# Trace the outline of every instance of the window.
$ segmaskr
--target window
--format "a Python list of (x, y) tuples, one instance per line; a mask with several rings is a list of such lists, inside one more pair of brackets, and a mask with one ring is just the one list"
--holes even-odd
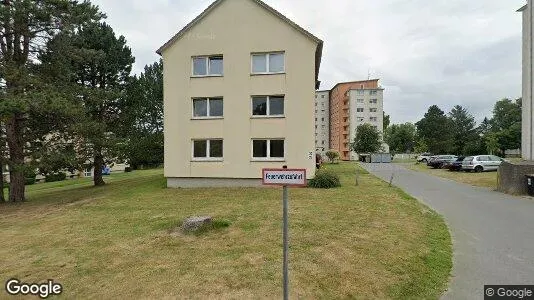
[(219, 56), (209, 56), (193, 57), (193, 76), (223, 76), (223, 56), (217, 55)]
[(357, 95), (364, 95), (364, 90), (357, 90)]
[(325, 97), (325, 95), (320, 95), (322, 96), (320, 97), (324, 99)]
[(214, 118), (223, 117), (223, 98), (197, 98), (193, 100), (193, 118)]
[(325, 145), (325, 141), (323, 139), (322, 144), (323, 145)]
[(252, 96), (252, 116), (284, 116), (284, 96)]
[(364, 99), (357, 99), (357, 103), (364, 103)]
[(364, 118), (362, 117), (358, 117), (357, 120), (359, 122), (363, 122), (364, 120)]
[(271, 140), (265, 139), (252, 140), (252, 159), (283, 159), (285, 156), (285, 141), (282, 139), (273, 139)]
[(357, 108), (357, 112), (364, 112), (364, 108)]
[(370, 95), (377, 95), (377, 91), (375, 90), (371, 90), (370, 93)]
[(263, 54), (252, 54), (252, 74), (279, 73), (283, 73), (285, 70), (285, 53), (265, 53)]
[(318, 120), (318, 118), (315, 118), (316, 123)]
[(370, 108), (370, 112), (377, 112), (377, 108)]
[(193, 140), (193, 160), (222, 160), (223, 156), (223, 140), (219, 139), (214, 139), (210, 140)]
[(370, 117), (370, 121), (375, 122), (377, 121), (377, 117)]
[(373, 104), (377, 104), (378, 102), (378, 100), (376, 99), (370, 99), (369, 103)]
[(322, 119), (320, 120), (324, 122), (325, 120), (325, 118), (320, 118)]

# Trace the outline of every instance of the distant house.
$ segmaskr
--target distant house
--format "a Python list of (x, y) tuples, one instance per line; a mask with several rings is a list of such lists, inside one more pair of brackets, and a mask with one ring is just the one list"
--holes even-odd
[(308, 178), (314, 177), (315, 170), (314, 115), (314, 94), (319, 85), (318, 76), (321, 60), (323, 42), (260, 0), (217, 0), (157, 51), (163, 57), (164, 69), (165, 175), (169, 187), (221, 186), (247, 186), (260, 184), (261, 168), (279, 168), (285, 165), (291, 168), (306, 168)]

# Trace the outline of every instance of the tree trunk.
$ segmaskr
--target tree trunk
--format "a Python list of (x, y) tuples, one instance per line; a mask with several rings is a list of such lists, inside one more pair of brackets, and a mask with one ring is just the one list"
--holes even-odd
[(101, 186), (105, 185), (102, 174), (102, 168), (104, 163), (102, 154), (101, 153), (101, 147), (95, 147), (94, 166), (94, 177), (93, 175), (94, 181), (94, 186)]
[(14, 202), (25, 201), (25, 178), (23, 170), (24, 166), (23, 130), (21, 122), (22, 118), (19, 114), (15, 114), (8, 119), (6, 123), (6, 137), (9, 150), (9, 168), (10, 174), (9, 197), (9, 201)]

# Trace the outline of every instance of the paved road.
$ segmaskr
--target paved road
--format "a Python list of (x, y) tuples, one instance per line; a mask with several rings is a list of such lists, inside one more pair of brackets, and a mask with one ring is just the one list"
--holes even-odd
[(483, 299), (483, 284), (534, 284), (534, 200), (527, 197), (515, 197), (491, 191), (487, 189), (474, 187), (423, 173), (409, 170), (397, 164), (363, 164), (362, 166), (372, 173), (388, 181), (394, 171), (394, 184), (443, 215), (450, 229), (453, 239), (454, 251), (452, 279), (448, 290), (442, 298), (446, 299)]

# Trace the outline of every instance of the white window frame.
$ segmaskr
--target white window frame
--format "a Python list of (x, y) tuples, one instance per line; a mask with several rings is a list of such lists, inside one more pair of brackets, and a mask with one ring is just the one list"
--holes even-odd
[[(254, 95), (250, 97), (250, 108), (251, 118), (285, 118), (286, 108), (286, 100), (285, 95), (269, 95), (271, 96), (263, 95)], [(271, 115), (270, 112), (270, 98), (272, 97), (283, 97), (284, 110), (284, 114), (278, 115)], [(266, 97), (267, 99), (266, 115), (254, 115), (254, 103), (253, 99), (256, 97)]]
[[(286, 68), (286, 60), (285, 51), (275, 51), (273, 52), (262, 52), (254, 53), (256, 52), (251, 53), (250, 59), (251, 65), (250, 70), (252, 75), (256, 75), (275, 74), (285, 74)], [(271, 72), (269, 71), (270, 61), (270, 55), (272, 55), (273, 54), (283, 54), (283, 59), (284, 63), (283, 64), (283, 70), (281, 71), (275, 72)], [(266, 69), (265, 67), (266, 72), (254, 72), (254, 68), (253, 57), (255, 56), (259, 56), (261, 55), (265, 55), (266, 57)]]
[[(195, 120), (217, 119), (224, 119), (224, 98), (222, 97), (195, 97), (191, 99), (192, 108), (192, 119)], [(210, 103), (212, 99), (215, 100), (222, 99), (223, 105), (223, 115), (221, 116), (210, 116)], [(196, 100), (207, 100), (207, 116), (195, 116), (194, 105), (194, 101)]]
[[(279, 162), (284, 162), (286, 159), (287, 155), (286, 146), (286, 142), (285, 138), (256, 138), (252, 139), (250, 144), (251, 156), (251, 161), (260, 162), (264, 161)], [(284, 157), (282, 158), (274, 158), (270, 157), (270, 144), (272, 140), (282, 140), (284, 144)], [(254, 145), (254, 141), (259, 141), (257, 140), (262, 141), (266, 140), (267, 142), (267, 157), (264, 158), (260, 157), (254, 157), (254, 153), (253, 149)]]
[(358, 107), (360, 108), (356, 108), (356, 112), (359, 113), (363, 113), (364, 112), (364, 108)]
[(378, 108), (370, 108), (369, 110), (371, 113), (375, 113), (378, 112)]
[(368, 119), (372, 122), (377, 122), (378, 120), (378, 118), (376, 117), (371, 117)]
[(362, 104), (364, 103), (364, 99), (357, 99), (357, 101), (355, 102)]
[[(220, 138), (201, 138), (197, 139), (192, 139), (191, 142), (191, 157), (192, 161), (207, 162), (213, 161), (214, 162), (219, 162), (224, 161), (224, 139)], [(210, 149), (211, 141), (214, 141), (212, 140), (218, 141), (222, 141), (223, 149), (223, 157), (210, 157)], [(196, 141), (206, 141), (206, 157), (195, 157), (194, 154), (194, 142)]]
[[(191, 61), (191, 76), (194, 77), (200, 78), (205, 77), (223, 77), (224, 75), (224, 56), (221, 54), (217, 55), (208, 55), (192, 56)], [(221, 57), (223, 61), (223, 70), (222, 74), (209, 74), (210, 68), (210, 58), (214, 58), (217, 57)], [(194, 72), (194, 60), (200, 58), (204, 58), (206, 61), (206, 75), (195, 75)]]
[(369, 94), (373, 96), (378, 94), (378, 91), (376, 90), (371, 90)]
[(369, 102), (371, 104), (377, 104), (378, 103), (378, 99), (374, 98), (372, 99), (370, 99)]

